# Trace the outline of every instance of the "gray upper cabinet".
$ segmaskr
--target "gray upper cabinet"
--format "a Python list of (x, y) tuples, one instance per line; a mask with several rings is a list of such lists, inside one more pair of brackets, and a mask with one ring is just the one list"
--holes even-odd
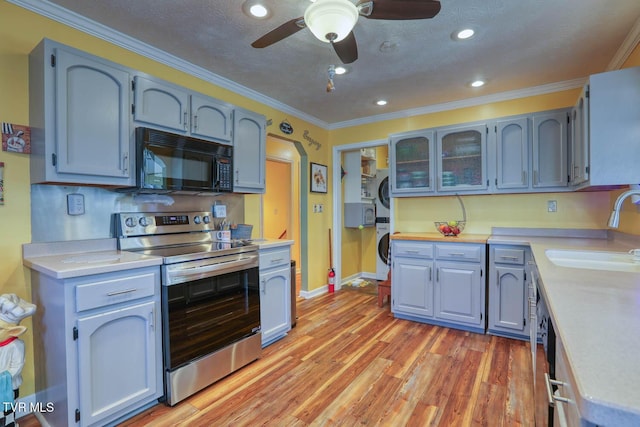
[(479, 191), (484, 192), (488, 191), (487, 168), (487, 128), (486, 124), (469, 125), (440, 128), (436, 131), (437, 161), (437, 192), (460, 192)]
[(583, 153), (574, 165), (582, 168), (574, 182), (579, 189), (594, 186), (608, 186), (640, 183), (640, 168), (637, 163), (640, 156), (640, 148), (638, 127), (640, 112), (640, 66), (592, 75), (582, 95), (582, 109), (579, 98), (576, 108), (576, 119), (578, 123), (574, 127), (583, 129), (581, 134), (574, 137), (573, 153)]
[(390, 174), (389, 179), (391, 196), (407, 196), (426, 195), (435, 191), (435, 132), (430, 129), (390, 135)]
[(533, 130), (533, 152), (532, 187), (537, 188), (560, 188), (568, 186), (568, 159), (567, 155), (568, 149), (568, 128), (569, 112), (565, 110), (537, 113), (532, 116)]
[(262, 115), (247, 110), (236, 108), (234, 114), (234, 192), (245, 193), (264, 193), (265, 189), (266, 145), (266, 118)]
[(134, 106), (133, 113), (136, 124), (158, 128), (176, 133), (188, 135), (202, 139), (213, 140), (221, 143), (232, 144), (232, 121), (233, 109), (231, 105), (207, 96), (191, 92), (184, 88), (158, 79), (135, 75), (134, 80)]
[(511, 119), (503, 119), (497, 120), (494, 129), (496, 140), (496, 171), (495, 186), (497, 191), (526, 190), (529, 186), (529, 163), (530, 141), (529, 120), (528, 116)]
[(191, 94), (191, 134), (196, 137), (214, 139), (219, 142), (226, 142), (231, 143), (232, 139), (232, 132), (233, 120), (232, 122), (233, 108), (229, 105), (210, 97), (197, 94)]
[(570, 141), (571, 155), (570, 180), (572, 185), (580, 185), (589, 179), (589, 121), (588, 86), (585, 86), (582, 91), (574, 107), (571, 112), (571, 132)]
[(135, 159), (132, 153), (129, 107), (130, 103), (130, 73), (125, 69), (115, 64), (45, 39), (31, 53), (29, 58), (30, 116), (32, 153), (31, 160), (31, 183), (49, 182), (116, 186), (129, 186), (133, 184)]

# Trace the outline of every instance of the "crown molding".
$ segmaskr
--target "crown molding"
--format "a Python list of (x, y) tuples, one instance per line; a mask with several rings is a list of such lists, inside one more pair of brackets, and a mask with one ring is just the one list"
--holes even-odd
[(638, 18), (627, 36), (609, 64), (606, 71), (616, 70), (620, 69), (636, 47), (640, 44), (640, 18)]
[(451, 110), (477, 106), (485, 104), (511, 100), (545, 94), (574, 89), (582, 87), (586, 81), (586, 77), (562, 82), (498, 93), (489, 95), (444, 103), (437, 104), (380, 115), (336, 123), (329, 125), (330, 130), (374, 123), (379, 121), (405, 118)]
[[(467, 99), (372, 116), (330, 124), (326, 122), (283, 103), (168, 53), (62, 7), (45, 0), (5, 0), (8, 2), (133, 52), (186, 73), (260, 103), (324, 129), (332, 130), (421, 115), (475, 106), (493, 102), (498, 102), (545, 94), (582, 87), (587, 78), (577, 79)], [(607, 70), (619, 69), (640, 42), (640, 19), (638, 19), (609, 64)]]

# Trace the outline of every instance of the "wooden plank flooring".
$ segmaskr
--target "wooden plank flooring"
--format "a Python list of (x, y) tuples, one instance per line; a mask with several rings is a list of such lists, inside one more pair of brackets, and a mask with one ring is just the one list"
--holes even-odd
[[(376, 296), (352, 291), (341, 291), (298, 303), (298, 325), (283, 339), (264, 349), (260, 359), (171, 408), (161, 403), (121, 425), (130, 427), (153, 426), (330, 426), (336, 425), (427, 426), (534, 426), (534, 411), (529, 353), (527, 342), (471, 333), (396, 319), (390, 314), (388, 304), (378, 309)], [(20, 424), (24, 427), (36, 424)]]

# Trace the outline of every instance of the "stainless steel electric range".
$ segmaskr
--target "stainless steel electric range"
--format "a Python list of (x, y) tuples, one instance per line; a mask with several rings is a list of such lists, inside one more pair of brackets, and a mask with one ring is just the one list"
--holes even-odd
[(171, 406), (258, 358), (261, 352), (258, 246), (249, 241), (220, 242), (214, 239), (214, 220), (209, 212), (178, 212), (156, 213), (127, 212), (116, 214), (116, 224), (119, 249), (163, 257), (161, 295), (165, 392), (166, 402)]

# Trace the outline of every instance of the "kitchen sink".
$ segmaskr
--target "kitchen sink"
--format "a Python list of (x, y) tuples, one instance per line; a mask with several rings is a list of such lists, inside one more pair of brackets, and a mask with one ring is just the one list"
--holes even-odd
[(624, 252), (594, 251), (579, 250), (550, 249), (545, 251), (546, 256), (553, 264), (564, 267), (599, 270), (616, 271), (631, 272), (640, 273), (640, 259), (634, 258), (631, 254)]

